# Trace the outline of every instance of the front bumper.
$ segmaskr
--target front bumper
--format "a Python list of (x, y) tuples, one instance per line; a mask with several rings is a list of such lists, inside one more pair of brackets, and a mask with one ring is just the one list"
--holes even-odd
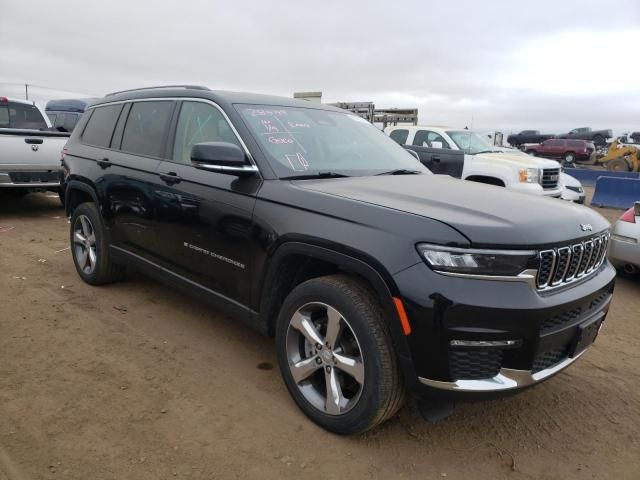
[[(599, 328), (606, 317), (614, 286), (615, 269), (606, 261), (596, 273), (583, 282), (553, 293), (541, 294), (526, 283), (448, 277), (435, 273), (422, 263), (396, 274), (394, 278), (401, 292), (412, 330), (407, 338), (417, 379), (413, 383), (415, 394), (422, 395), (445, 392), (467, 398), (489, 393), (512, 392), (535, 385), (556, 374), (573, 363), (584, 351), (573, 348), (582, 325), (594, 323)], [(514, 341), (514, 346), (484, 347), (455, 346), (461, 342), (497, 342)]]

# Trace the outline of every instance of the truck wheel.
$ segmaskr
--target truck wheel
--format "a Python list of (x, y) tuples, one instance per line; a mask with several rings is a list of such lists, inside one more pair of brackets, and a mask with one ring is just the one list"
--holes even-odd
[(564, 156), (564, 162), (569, 165), (572, 165), (575, 161), (575, 154), (571, 152), (566, 152)]
[(601, 135), (595, 135), (593, 139), (594, 144), (599, 145), (604, 145), (606, 142), (605, 138)]
[(626, 159), (622, 158), (617, 158), (606, 162), (606, 167), (608, 171), (623, 172), (630, 171), (631, 169)]
[(535, 157), (536, 155), (537, 157), (537, 152), (534, 150), (527, 150), (526, 153), (530, 155)]
[(310, 419), (325, 429), (338, 434), (351, 434), (365, 431), (385, 421), (397, 412), (404, 400), (404, 389), (384, 312), (375, 295), (363, 283), (344, 275), (332, 275), (309, 280), (296, 287), (284, 301), (276, 326), (276, 347), (280, 369), (286, 385), (295, 402)]
[(124, 274), (124, 267), (116, 264), (110, 258), (108, 233), (103, 224), (99, 213), (94, 203), (83, 203), (74, 210), (70, 223), (70, 239), (71, 251), (75, 267), (82, 280), (91, 285), (101, 285), (120, 280)]

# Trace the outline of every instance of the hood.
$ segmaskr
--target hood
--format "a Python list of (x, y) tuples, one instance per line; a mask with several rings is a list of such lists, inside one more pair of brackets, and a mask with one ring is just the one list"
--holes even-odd
[(515, 164), (523, 168), (559, 168), (560, 166), (557, 161), (532, 156), (524, 153), (512, 152), (497, 152), (495, 153), (484, 153), (471, 156), (473, 158), (483, 159), (498, 163), (501, 162)]
[[(467, 237), (474, 246), (526, 247), (553, 245), (592, 235), (609, 227), (609, 223), (598, 213), (588, 208), (560, 200), (510, 191), (503, 188), (455, 179), (445, 175), (417, 175), (377, 176), (295, 181), (297, 187), (400, 211), (439, 221), (453, 227)], [(593, 231), (583, 232), (580, 224), (590, 224)], [(339, 216), (341, 212), (325, 212)]]

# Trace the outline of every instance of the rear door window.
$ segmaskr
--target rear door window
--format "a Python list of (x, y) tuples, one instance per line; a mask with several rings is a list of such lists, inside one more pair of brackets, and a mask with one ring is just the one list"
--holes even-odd
[(409, 132), (407, 129), (395, 129), (397, 130), (393, 130), (390, 134), (390, 137), (399, 144), (402, 145), (406, 144)]
[(114, 128), (119, 115), (122, 108), (121, 104), (95, 107), (82, 135), (82, 142), (91, 145), (101, 147), (108, 147), (110, 143)]
[(572, 147), (583, 148), (585, 145), (583, 141), (575, 140), (569, 140), (567, 143), (568, 146)]
[(143, 101), (135, 102), (132, 106), (124, 129), (121, 147), (122, 151), (129, 153), (154, 157), (162, 157), (164, 153), (169, 124), (174, 105), (174, 101)]

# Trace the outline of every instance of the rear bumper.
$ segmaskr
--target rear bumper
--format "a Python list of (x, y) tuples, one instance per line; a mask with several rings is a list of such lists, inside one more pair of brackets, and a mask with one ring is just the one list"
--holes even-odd
[(480, 398), (524, 389), (548, 379), (574, 363), (586, 350), (575, 348), (582, 328), (586, 325), (595, 325), (592, 329), (599, 329), (606, 317), (613, 292), (615, 269), (606, 261), (594, 275), (584, 282), (561, 291), (543, 295), (523, 283), (445, 277), (433, 272), (424, 264), (414, 266), (394, 276), (403, 298), (413, 332), (407, 337), (417, 378), (413, 384), (414, 393), (419, 396), (440, 395), (444, 394), (459, 398)]
[(62, 172), (59, 166), (52, 167), (40, 166), (6, 166), (4, 165), (0, 167), (0, 188), (51, 188), (60, 187)]

